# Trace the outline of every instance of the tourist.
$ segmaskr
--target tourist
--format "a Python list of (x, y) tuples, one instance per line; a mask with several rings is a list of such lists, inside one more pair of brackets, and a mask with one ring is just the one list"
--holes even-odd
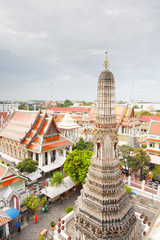
[(37, 214), (35, 214), (34, 218), (34, 222), (35, 224), (38, 220), (38, 218)]
[(23, 223), (24, 217), (22, 214), (21, 219), (21, 223)]
[(54, 240), (54, 233), (55, 227), (55, 223), (53, 220), (50, 224), (50, 228), (48, 232), (46, 240)]
[(19, 217), (17, 224), (16, 225), (17, 230), (18, 228), (18, 233), (22, 232), (21, 231), (20, 223), (20, 219)]

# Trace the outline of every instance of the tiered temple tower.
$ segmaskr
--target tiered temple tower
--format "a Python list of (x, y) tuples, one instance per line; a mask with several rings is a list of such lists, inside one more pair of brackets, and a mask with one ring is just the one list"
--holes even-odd
[(134, 210), (124, 187), (123, 180), (121, 175), (120, 164), (117, 155), (117, 132), (118, 132), (115, 115), (115, 83), (113, 74), (107, 69), (109, 64), (106, 55), (105, 68), (101, 73), (98, 80), (97, 107), (96, 129), (94, 139), (94, 151), (86, 180), (80, 195), (75, 205), (75, 218), (76, 240), (99, 240), (103, 239), (116, 240), (136, 240), (135, 233), (135, 226), (136, 218), (134, 214)]

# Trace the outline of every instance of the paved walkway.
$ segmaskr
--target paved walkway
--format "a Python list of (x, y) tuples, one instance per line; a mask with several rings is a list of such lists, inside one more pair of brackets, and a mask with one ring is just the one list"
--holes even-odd
[(18, 233), (12, 234), (12, 240), (38, 240), (39, 234), (42, 230), (46, 228), (49, 229), (49, 225), (51, 221), (55, 221), (57, 224), (57, 220), (59, 217), (61, 218), (66, 215), (66, 213), (65, 211), (68, 206), (70, 206), (74, 207), (74, 203), (77, 198), (79, 195), (79, 191), (72, 194), (69, 199), (65, 199), (61, 206), (58, 202), (57, 205), (54, 205), (50, 208), (48, 213), (43, 213), (39, 216), (38, 217), (38, 223), (35, 223), (34, 225), (34, 220), (30, 220), (27, 224), (24, 220), (24, 222), (22, 226), (21, 225), (22, 229), (21, 233)]

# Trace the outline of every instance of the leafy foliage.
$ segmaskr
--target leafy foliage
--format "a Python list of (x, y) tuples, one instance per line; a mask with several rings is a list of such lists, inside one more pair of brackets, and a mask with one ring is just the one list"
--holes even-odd
[(42, 234), (41, 236), (39, 236), (38, 240), (45, 240), (45, 236), (44, 238)]
[(28, 207), (34, 214), (34, 212), (39, 210), (41, 204), (41, 200), (35, 196), (29, 196), (25, 198), (22, 204), (22, 205), (26, 205), (27, 209)]
[(138, 148), (134, 150), (134, 154), (133, 157), (130, 158), (130, 161), (128, 161), (128, 165), (131, 169), (132, 167), (132, 170), (138, 171), (140, 168), (140, 178), (142, 178), (142, 176), (143, 168), (150, 165), (150, 161), (151, 161), (150, 157), (143, 149), (139, 148)]
[(160, 179), (160, 166), (159, 165), (155, 165), (153, 173), (153, 176), (159, 179)]
[(63, 177), (64, 179), (62, 172), (56, 171), (57, 172), (53, 172), (53, 176), (54, 177), (50, 178), (50, 181), (52, 186), (56, 186), (56, 187), (60, 185), (62, 184), (60, 183), (64, 183)]
[(86, 142), (82, 139), (84, 138), (80, 138), (79, 142), (76, 143), (76, 146), (73, 147), (73, 150), (77, 149), (78, 150), (84, 150), (93, 151), (93, 143), (91, 142), (86, 141), (88, 142)]
[(123, 145), (118, 148), (119, 154), (120, 155), (119, 159), (123, 167), (124, 165), (125, 169), (127, 165), (128, 167), (128, 162), (132, 161), (131, 160), (131, 152), (133, 152), (133, 148), (129, 146), (125, 145)]
[(126, 190), (127, 194), (130, 194), (131, 192), (131, 188), (127, 186), (124, 186), (124, 187)]
[(72, 101), (71, 101), (67, 99), (64, 101), (64, 107), (68, 107), (72, 105), (73, 105)]
[(66, 208), (66, 212), (67, 214), (71, 212), (73, 209), (71, 206), (69, 206)]
[(77, 150), (72, 151), (68, 157), (67, 158), (65, 162), (64, 167), (63, 169), (66, 174), (70, 176), (71, 179), (77, 183), (80, 181), (83, 185), (85, 182), (86, 175), (88, 171), (88, 167), (90, 166), (90, 160), (93, 153), (92, 151), (82, 150), (84, 151), (79, 150), (75, 149)]
[(25, 159), (16, 166), (17, 168), (17, 170), (18, 168), (20, 172), (24, 172), (31, 173), (36, 171), (37, 169), (38, 162), (37, 164), (37, 162), (32, 160), (33, 159), (27, 158)]

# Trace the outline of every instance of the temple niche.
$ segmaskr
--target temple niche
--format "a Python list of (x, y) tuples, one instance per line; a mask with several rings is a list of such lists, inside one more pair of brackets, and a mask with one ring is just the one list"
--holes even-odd
[(134, 209), (124, 188), (123, 179), (121, 175), (120, 164), (117, 155), (117, 140), (118, 128), (116, 123), (115, 108), (115, 83), (113, 74), (108, 69), (108, 62), (106, 56), (105, 69), (100, 74), (98, 81), (97, 100), (97, 109), (95, 134), (93, 138), (94, 146), (94, 150), (89, 171), (87, 175), (86, 182), (83, 186), (81, 194), (76, 202), (74, 216), (75, 220), (76, 240), (102, 240), (106, 239), (111, 240), (137, 240), (135, 228), (136, 218), (134, 214)]

